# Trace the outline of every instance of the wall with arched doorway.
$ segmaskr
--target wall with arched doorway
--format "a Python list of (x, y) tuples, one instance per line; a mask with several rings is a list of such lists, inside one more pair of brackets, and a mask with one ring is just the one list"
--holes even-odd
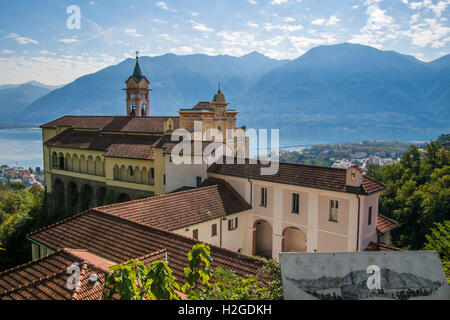
[(272, 225), (268, 222), (264, 220), (258, 220), (254, 222), (253, 241), (253, 254), (259, 256), (268, 258), (272, 258), (272, 252), (273, 232)]
[(306, 234), (301, 230), (299, 228), (290, 226), (285, 228), (282, 235), (283, 236), (282, 245), (282, 252), (307, 252), (306, 239)]

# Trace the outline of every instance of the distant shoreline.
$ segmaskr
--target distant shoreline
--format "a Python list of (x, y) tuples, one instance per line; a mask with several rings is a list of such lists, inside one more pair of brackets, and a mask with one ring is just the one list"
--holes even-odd
[(35, 125), (31, 125), (23, 124), (24, 125), (19, 124), (0, 124), (0, 129), (26, 129), (33, 128), (37, 128), (39, 127)]

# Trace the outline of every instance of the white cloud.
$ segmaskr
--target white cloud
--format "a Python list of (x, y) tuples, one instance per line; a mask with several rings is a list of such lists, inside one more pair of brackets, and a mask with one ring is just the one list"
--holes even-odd
[(114, 57), (104, 54), (94, 57), (86, 54), (75, 57), (68, 55), (59, 57), (49, 56), (34, 56), (0, 57), (0, 83), (21, 83), (32, 80), (38, 80), (44, 83), (57, 85), (66, 84), (84, 75), (92, 73), (116, 63), (116, 59)]
[(199, 13), (197, 12), (191, 12), (189, 13), (193, 16), (199, 16)]
[(332, 26), (337, 25), (340, 21), (340, 19), (335, 15), (333, 15), (327, 20), (326, 25), (327, 26)]
[(254, 5), (258, 3), (257, 2), (256, 0), (248, 0), (249, 3)]
[(314, 20), (310, 23), (312, 24), (321, 26), (325, 24), (326, 20), (322, 18), (319, 18)]
[(420, 16), (419, 14), (413, 14), (411, 17), (410, 22), (408, 23), (413, 24), (415, 23), (419, 20)]
[(271, 3), (273, 5), (277, 5), (289, 2), (286, 0), (272, 0)]
[(206, 27), (204, 24), (198, 23), (192, 20), (189, 21), (192, 23), (194, 29), (199, 31), (206, 32), (213, 32), (214, 30), (214, 29)]
[(284, 20), (284, 22), (294, 22), (295, 20), (295, 18), (291, 17), (286, 17)]
[(367, 8), (366, 12), (369, 16), (369, 17), (366, 23), (365, 29), (368, 30), (379, 30), (383, 28), (389, 27), (394, 21), (394, 17), (387, 15), (385, 10), (381, 10), (377, 5), (372, 5)]
[(63, 39), (58, 39), (58, 41), (66, 44), (75, 43), (77, 43), (79, 40), (75, 38), (61, 38)]
[(4, 49), (1, 51), (1, 53), (6, 55), (11, 54), (13, 54), (15, 51), (14, 50)]
[(245, 24), (253, 28), (259, 27), (259, 24), (255, 23), (251, 21), (249, 21)]
[(159, 36), (164, 39), (167, 40), (174, 42), (178, 42), (179, 41), (168, 34), (160, 34)]
[(409, 38), (410, 38), (413, 44), (419, 47), (425, 47), (430, 46), (433, 48), (437, 48), (444, 47), (450, 40), (450, 27), (443, 26), (442, 24), (435, 19), (425, 19), (425, 22), (411, 26), (410, 29), (401, 34)]
[(297, 25), (273, 25), (269, 23), (265, 23), (264, 28), (268, 31), (276, 30), (280, 30), (288, 32), (292, 32), (302, 30), (303, 28), (303, 26), (299, 24)]
[(57, 55), (55, 53), (45, 50), (40, 50), (39, 53), (46, 55)]
[(167, 23), (168, 22), (160, 19), (155, 18), (154, 17), (153, 22), (163, 24)]
[(317, 37), (313, 38), (302, 36), (290, 36), (289, 39), (292, 44), (295, 48), (297, 50), (298, 54), (302, 54), (308, 49), (313, 46), (316, 46), (326, 44), (331, 44), (336, 42), (337, 40), (333, 34), (326, 33), (322, 33)]
[(448, 1), (440, 1), (435, 5), (431, 4), (427, 7), (433, 11), (436, 16), (436, 17), (440, 17), (442, 14), (446, 9), (447, 5), (450, 5), (450, 0), (446, 0)]
[(5, 37), (5, 38), (12, 39), (19, 43), (20, 44), (28, 44), (30, 43), (35, 44), (39, 44), (39, 42), (30, 38), (19, 36), (19, 35), (15, 33), (11, 33), (6, 36)]
[(169, 9), (166, 4), (165, 2), (161, 1), (160, 1), (156, 3), (156, 7), (157, 6), (164, 10), (169, 10)]
[(133, 37), (141, 37), (142, 35), (138, 33), (137, 34), (137, 30), (133, 28), (128, 28), (130, 29), (125, 29), (124, 32)]
[(180, 46), (182, 47), (172, 48), (169, 51), (176, 54), (191, 54), (195, 51), (194, 50), (192, 47), (184, 46)]

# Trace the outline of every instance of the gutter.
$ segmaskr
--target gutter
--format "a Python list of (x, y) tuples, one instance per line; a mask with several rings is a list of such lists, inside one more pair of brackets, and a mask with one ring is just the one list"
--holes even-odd
[(361, 200), (359, 196), (359, 193), (357, 193), (356, 196), (358, 200), (358, 211), (357, 228), (357, 239), (356, 248), (356, 252), (359, 252), (360, 238), (360, 202)]
[(250, 205), (253, 209), (252, 200), (252, 182), (250, 178), (248, 178), (248, 182), (250, 183)]

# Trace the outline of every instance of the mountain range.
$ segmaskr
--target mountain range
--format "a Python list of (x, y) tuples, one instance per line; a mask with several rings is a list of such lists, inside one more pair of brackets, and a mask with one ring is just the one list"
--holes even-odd
[[(239, 57), (223, 55), (211, 56), (201, 54), (185, 55), (166, 54), (154, 57), (140, 57), (139, 61), (142, 71), (150, 81), (151, 91), (150, 115), (177, 115), (177, 110), (194, 106), (199, 101), (208, 101), (213, 98), (219, 83), (232, 109), (239, 111), (238, 125), (244, 124), (249, 128), (280, 128), (280, 140), (293, 143), (338, 142), (368, 140), (428, 140), (450, 131), (450, 54), (430, 62), (423, 62), (413, 57), (392, 51), (383, 51), (364, 45), (344, 43), (343, 44), (315, 47), (295, 60), (275, 60), (255, 52)], [(125, 108), (124, 82), (133, 71), (135, 59), (126, 59), (118, 64), (110, 66), (95, 73), (83, 76), (64, 86), (44, 93), (26, 107), (17, 108), (21, 121), (35, 125), (44, 123), (64, 115), (124, 115)], [(17, 89), (0, 87), (0, 98), (2, 91)], [(9, 109), (0, 104), (0, 113)], [(12, 95), (9, 101), (15, 102)]]

